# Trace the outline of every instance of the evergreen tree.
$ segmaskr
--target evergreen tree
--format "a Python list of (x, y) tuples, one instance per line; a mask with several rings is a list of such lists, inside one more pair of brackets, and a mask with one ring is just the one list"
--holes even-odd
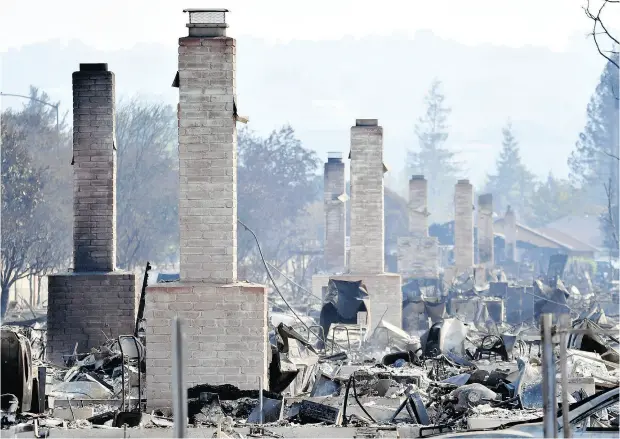
[[(587, 121), (568, 163), (572, 174), (582, 186), (593, 206), (603, 207), (605, 211), (601, 216), (601, 227), (608, 247), (617, 251), (619, 230), (618, 219), (618, 207), (619, 185), (618, 173), (620, 152), (619, 143), (619, 99), (620, 93), (618, 69), (611, 62), (607, 62), (594, 93), (587, 107)], [(616, 64), (619, 60), (618, 54), (613, 54)]]
[(510, 119), (502, 130), (503, 138), (502, 149), (496, 163), (496, 174), (492, 174), (488, 175), (488, 181), (486, 191), (493, 194), (496, 213), (503, 213), (509, 204), (516, 212), (519, 218), (526, 219), (531, 217), (531, 208), (529, 200), (534, 190), (535, 183), (533, 174), (525, 167), (521, 160), (519, 146), (512, 128), (512, 124)]
[(453, 212), (453, 192), (459, 170), (459, 166), (455, 159), (455, 153), (444, 147), (446, 141), (448, 137), (448, 129), (447, 118), (451, 110), (444, 103), (445, 97), (441, 92), (441, 84), (440, 80), (434, 80), (424, 100), (426, 107), (426, 113), (418, 119), (415, 129), (420, 148), (416, 151), (408, 151), (407, 168), (410, 174), (423, 174), (428, 182), (428, 189), (429, 211), (431, 215), (431, 221), (444, 221), (449, 219)]

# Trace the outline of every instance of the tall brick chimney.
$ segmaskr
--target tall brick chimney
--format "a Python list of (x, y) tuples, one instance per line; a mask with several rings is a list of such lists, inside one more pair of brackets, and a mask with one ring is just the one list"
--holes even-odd
[(494, 264), (494, 238), (493, 215), (493, 203), (492, 194), (483, 194), (478, 197), (478, 219), (477, 224), (478, 232), (477, 237), (478, 245), (479, 263), (488, 267), (492, 267)]
[(427, 205), (427, 181), (423, 175), (413, 175), (409, 182), (409, 231), (412, 236), (428, 237), (428, 227), (427, 220), (428, 216)]
[(427, 192), (427, 181), (423, 175), (413, 175), (409, 182), (409, 236), (398, 237), (398, 273), (409, 278), (428, 279), (435, 279), (438, 275), (439, 256), (438, 249), (438, 241), (436, 237), (429, 237), (428, 229)]
[(188, 24), (189, 36), (179, 39), (179, 138), (180, 182), (180, 276), (183, 281), (202, 281), (225, 284), (237, 280), (237, 133), (234, 113), (236, 86), (235, 66), (236, 60), (235, 39), (226, 37), (225, 9), (202, 10), (188, 9), (190, 20)]
[(351, 128), (350, 174), (351, 184), (351, 192), (350, 253), (349, 268), (351, 273), (384, 273), (384, 189), (383, 176), (384, 172), (383, 155), (383, 128), (378, 125), (378, 119), (356, 119), (356, 125)]
[(235, 95), (236, 81), (236, 47), (234, 39), (226, 36), (225, 9), (189, 9), (189, 36), (179, 38), (178, 74), (173, 84), (179, 88), (180, 225), (181, 229), (180, 256), (180, 282), (156, 284), (148, 287), (145, 301), (146, 339), (148, 345), (146, 385), (149, 408), (171, 407), (172, 393), (170, 376), (173, 355), (171, 349), (171, 321), (177, 316), (185, 321), (187, 354), (186, 373), (188, 386), (230, 384), (244, 390), (256, 388), (258, 377), (268, 386), (268, 359), (271, 351), (268, 335), (268, 310), (265, 286), (237, 281), (237, 141), (236, 120), (243, 121), (236, 113)]
[(105, 63), (92, 64), (80, 64), (79, 71), (73, 73), (74, 235), (74, 260), (72, 272), (51, 275), (48, 279), (47, 335), (46, 360), (63, 365), (64, 356), (72, 354), (77, 343), (79, 352), (88, 352), (91, 348), (100, 346), (109, 339), (134, 332), (138, 304), (135, 274), (116, 269), (116, 156), (115, 133), (115, 77)]
[(383, 176), (386, 169), (383, 162), (383, 128), (379, 126), (377, 119), (356, 119), (356, 125), (351, 127), (350, 166), (351, 193), (350, 206), (351, 217), (350, 226), (350, 244), (348, 273), (341, 276), (330, 276), (330, 279), (353, 281), (362, 281), (367, 288), (369, 295), (370, 308), (367, 323), (370, 332), (383, 320), (399, 327), (402, 325), (402, 296), (400, 275), (384, 272), (384, 189)]
[(504, 221), (505, 250), (505, 257), (507, 261), (516, 261), (517, 259), (516, 245), (517, 241), (517, 220), (515, 211), (509, 205), (505, 214)]
[(80, 64), (80, 70), (73, 73), (73, 109), (74, 193), (74, 272), (108, 272), (114, 270), (116, 255), (116, 161), (115, 138), (115, 77), (104, 62), (99, 64)]
[(454, 198), (455, 208), (454, 231), (454, 250), (455, 266), (460, 270), (473, 268), (474, 262), (473, 227), (473, 187), (467, 179), (457, 181), (455, 188), (455, 194)]
[(324, 265), (324, 269), (330, 273), (343, 273), (345, 266), (345, 238), (346, 208), (344, 196), (346, 195), (345, 180), (345, 168), (342, 159), (342, 153), (338, 152), (329, 152), (327, 161), (324, 166), (324, 198), (325, 222)]

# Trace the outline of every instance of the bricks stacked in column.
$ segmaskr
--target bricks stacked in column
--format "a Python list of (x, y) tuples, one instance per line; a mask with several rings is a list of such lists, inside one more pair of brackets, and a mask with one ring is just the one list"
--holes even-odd
[(147, 320), (146, 337), (148, 347), (147, 364), (147, 403), (149, 408), (170, 407), (172, 395), (171, 382), (172, 365), (171, 336), (172, 319), (178, 314), (184, 318), (184, 346), (186, 354), (186, 380), (189, 387), (199, 384), (231, 384), (245, 390), (258, 388), (257, 377), (261, 377), (268, 388), (268, 355), (267, 300), (264, 286), (245, 283), (225, 285), (180, 282), (149, 287), (146, 297), (145, 316)]
[(427, 180), (422, 175), (413, 175), (409, 182), (409, 231), (412, 236), (428, 236), (427, 215)]
[(438, 274), (439, 259), (438, 242), (437, 237), (428, 237), (427, 216), (427, 180), (421, 175), (414, 175), (409, 181), (409, 226), (410, 236), (398, 237), (398, 272), (405, 276), (415, 278), (436, 278)]
[(74, 165), (74, 272), (49, 276), (48, 287), (47, 336), (46, 356), (51, 362), (63, 364), (63, 355), (71, 355), (78, 342), (78, 352), (86, 352), (121, 334), (132, 334), (134, 329), (138, 299), (135, 275), (115, 269), (115, 234), (116, 212), (115, 208), (116, 162), (114, 147), (115, 130), (114, 101), (114, 73), (107, 71), (107, 64), (80, 64), (80, 71), (73, 74), (74, 100), (74, 137), (73, 141)]
[(493, 217), (493, 209), (492, 194), (483, 194), (478, 197), (478, 219), (477, 223), (478, 231), (477, 237), (478, 243), (479, 263), (488, 266), (493, 266), (494, 262), (494, 240)]
[(151, 286), (147, 289), (145, 311), (148, 352), (147, 359), (147, 403), (150, 408), (170, 407), (172, 403), (171, 376), (172, 354), (171, 335), (173, 318), (178, 315), (184, 323), (188, 386), (199, 384), (229, 384), (245, 389), (257, 389), (257, 378), (261, 377), (268, 388), (267, 360), (270, 349), (267, 330), (267, 298), (264, 286), (236, 282), (237, 272), (237, 176), (237, 136), (233, 109), (235, 92), (235, 40), (227, 37), (205, 37), (179, 38), (179, 128), (181, 257), (180, 266), (181, 282)]
[(74, 271), (113, 271), (115, 267), (116, 239), (115, 221), (116, 217), (116, 197), (115, 193), (116, 181), (116, 156), (114, 148), (115, 134), (114, 130), (115, 122), (114, 106), (115, 98), (114, 75), (103, 64), (87, 65), (82, 64), (79, 71), (73, 73), (73, 116), (74, 186)]
[(351, 128), (351, 159), (350, 163), (351, 195), (350, 248), (349, 267), (350, 273), (384, 273), (384, 210), (383, 161), (383, 128), (377, 125), (375, 120), (373, 125), (363, 125), (368, 121), (361, 121)]
[(330, 276), (330, 278), (351, 281), (361, 281), (366, 285), (369, 294), (370, 310), (368, 317), (369, 334), (382, 319), (398, 327), (402, 326), (402, 306), (401, 277), (397, 274), (384, 272), (384, 241), (383, 130), (376, 119), (356, 119), (356, 124), (351, 130), (350, 172), (351, 176), (351, 208), (349, 274)]
[(504, 221), (505, 252), (505, 257), (507, 261), (516, 261), (516, 246), (517, 236), (516, 219), (516, 215), (514, 211), (509, 206), (505, 214)]
[(136, 277), (133, 273), (114, 272), (110, 273), (80, 273), (49, 276), (48, 285), (47, 334), (46, 359), (54, 364), (63, 364), (63, 355), (70, 355), (78, 342), (78, 352), (88, 352), (91, 348), (101, 346), (110, 338), (114, 338), (124, 334), (133, 334), (139, 297)]
[(473, 187), (468, 180), (459, 180), (456, 185), (454, 198), (455, 202), (454, 243), (454, 250), (455, 266), (460, 270), (473, 268), (474, 262), (473, 229)]
[(179, 148), (180, 170), (180, 277), (185, 281), (196, 280), (219, 283), (235, 282), (237, 275), (237, 202), (236, 195), (237, 175), (236, 128), (233, 110), (236, 83), (235, 72), (235, 40), (227, 37), (209, 38), (197, 38), (188, 37), (179, 39)]
[(324, 192), (325, 226), (324, 261), (324, 268), (327, 272), (334, 273), (340, 273), (344, 271), (345, 263), (345, 203), (337, 198), (345, 193), (345, 173), (344, 164), (341, 159), (329, 158), (324, 167)]

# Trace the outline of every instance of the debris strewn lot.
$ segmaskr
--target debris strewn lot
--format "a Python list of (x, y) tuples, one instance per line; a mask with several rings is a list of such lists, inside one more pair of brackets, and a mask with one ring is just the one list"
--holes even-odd
[[(214, 428), (222, 438), (272, 434), (316, 427), (372, 432), (386, 436), (405, 432), (422, 437), (447, 435), (459, 431), (534, 428), (542, 422), (543, 408), (540, 332), (535, 318), (513, 325), (501, 320), (502, 313), (490, 313), (487, 304), (504, 299), (485, 296), (494, 286), (486, 290), (461, 288), (450, 294), (441, 315), (437, 315), (437, 298), (427, 299), (432, 305), (426, 329), (409, 328), (407, 332), (381, 320), (371, 333), (356, 328), (356, 324), (340, 322), (338, 312), (330, 313), (327, 336), (307, 332), (303, 322), (289, 326), (281, 322), (271, 329), (272, 358), (269, 373), (269, 389), (263, 391), (262, 416), (259, 407), (259, 390), (243, 391), (231, 385), (215, 386), (205, 383), (188, 389), (188, 424), (190, 428)], [(2, 327), (2, 426), (16, 432), (51, 429), (172, 429), (172, 409), (146, 412), (144, 359), (148, 352), (141, 339), (131, 336), (114, 339), (89, 352), (80, 352), (79, 345), (66, 357), (64, 366), (50, 365), (44, 360), (45, 320)], [(568, 389), (569, 413), (574, 413), (574, 428), (594, 426), (610, 433), (618, 428), (618, 390), (620, 371), (618, 363), (618, 335), (608, 335), (619, 328), (616, 318), (599, 307), (579, 310), (574, 304), (569, 308), (573, 328), (581, 331), (567, 340)], [(572, 296), (560, 281), (553, 286), (535, 282), (539, 297), (534, 308), (561, 313)], [(468, 320), (466, 312), (450, 316), (450, 298), (470, 297), (478, 304)], [(351, 328), (347, 331), (333, 331), (344, 326)], [(562, 402), (559, 384), (557, 402)]]

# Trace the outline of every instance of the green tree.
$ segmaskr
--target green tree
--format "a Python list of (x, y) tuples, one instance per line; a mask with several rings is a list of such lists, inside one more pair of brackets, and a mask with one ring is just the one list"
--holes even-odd
[(503, 138), (502, 145), (502, 149), (496, 163), (496, 173), (487, 175), (487, 182), (486, 191), (493, 194), (495, 209), (498, 213), (506, 210), (509, 204), (516, 212), (518, 216), (524, 219), (531, 216), (531, 209), (529, 201), (534, 190), (535, 182), (533, 174), (524, 166), (521, 160), (518, 142), (513, 131), (512, 123), (509, 119), (502, 131)]
[(447, 119), (451, 109), (445, 105), (445, 97), (441, 91), (441, 82), (436, 79), (432, 84), (424, 100), (426, 108), (425, 114), (418, 119), (415, 128), (415, 132), (418, 139), (418, 150), (408, 150), (407, 157), (407, 168), (410, 174), (423, 174), (428, 182), (428, 191), (429, 209), (431, 216), (431, 221), (439, 221), (449, 218), (453, 211), (453, 190), (460, 168), (455, 159), (455, 153), (444, 147), (449, 134), (448, 129)]
[[(588, 104), (586, 125), (580, 134), (574, 150), (568, 162), (572, 175), (581, 185), (586, 193), (591, 205), (605, 207), (606, 213), (601, 216), (601, 226), (608, 247), (617, 251), (619, 230), (618, 219), (618, 204), (619, 184), (618, 173), (620, 152), (619, 141), (620, 118), (619, 103), (619, 78), (618, 69), (612, 62), (607, 62), (602, 73), (598, 84)], [(618, 59), (617, 52), (613, 57), (617, 65)]]

